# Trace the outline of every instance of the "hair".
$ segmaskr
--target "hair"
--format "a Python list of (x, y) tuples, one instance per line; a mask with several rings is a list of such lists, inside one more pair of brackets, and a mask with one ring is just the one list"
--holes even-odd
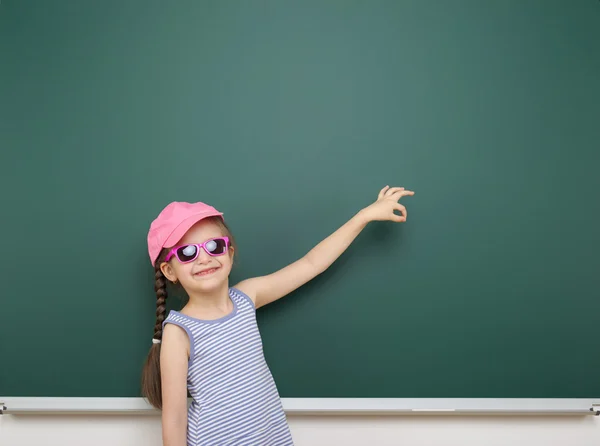
[[(151, 347), (142, 370), (141, 389), (142, 394), (152, 406), (158, 409), (162, 409), (162, 394), (160, 362), (161, 343), (153, 343)], [(162, 249), (154, 265), (154, 285), (156, 296), (156, 318), (153, 338), (162, 341), (163, 329), (163, 324), (166, 314), (167, 284), (167, 280), (160, 267), (165, 260), (169, 249)], [(211, 221), (219, 226), (224, 236), (229, 237), (230, 242), (230, 246), (236, 249), (236, 245), (232, 233), (222, 218), (218, 217), (213, 217), (206, 219)]]

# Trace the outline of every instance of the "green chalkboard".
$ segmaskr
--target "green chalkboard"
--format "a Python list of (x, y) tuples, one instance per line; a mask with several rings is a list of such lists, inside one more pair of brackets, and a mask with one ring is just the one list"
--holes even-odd
[(597, 330), (600, 322), (600, 124), (600, 2), (594, 0), (312, 1), (33, 1), (3, 0), (0, 4), (0, 123), (2, 210), (0, 396), (139, 396), (140, 367), (151, 344), (156, 300), (145, 243), (149, 223), (170, 200), (209, 202), (223, 211), (240, 245), (232, 282), (273, 271), (298, 258), (375, 198), (385, 184), (409, 187), (416, 195), (403, 200), (410, 214), (407, 224), (372, 223), (330, 270), (292, 294), (257, 312), (266, 355), (283, 397), (599, 397)]

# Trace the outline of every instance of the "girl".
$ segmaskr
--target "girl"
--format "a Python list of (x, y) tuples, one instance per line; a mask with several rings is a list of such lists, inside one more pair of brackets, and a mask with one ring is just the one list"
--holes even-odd
[[(232, 267), (235, 250), (234, 240), (220, 212), (207, 204), (175, 202), (169, 204), (152, 223), (148, 235), (148, 249), (151, 262), (155, 269), (155, 287), (157, 298), (156, 321), (152, 346), (143, 371), (142, 392), (152, 405), (162, 410), (163, 441), (165, 446), (244, 445), (293, 445), (292, 440), (276, 385), (263, 355), (261, 339), (256, 323), (255, 310), (288, 294), (326, 270), (348, 247), (370, 221), (406, 222), (407, 214), (405, 207), (398, 202), (401, 198), (415, 193), (404, 188), (387, 186), (379, 192), (378, 199), (317, 245), (302, 258), (273, 274), (247, 279), (230, 288), (228, 278)], [(171, 311), (165, 320), (166, 281), (182, 285), (190, 299), (181, 311)], [(187, 406), (188, 390), (193, 401)]]

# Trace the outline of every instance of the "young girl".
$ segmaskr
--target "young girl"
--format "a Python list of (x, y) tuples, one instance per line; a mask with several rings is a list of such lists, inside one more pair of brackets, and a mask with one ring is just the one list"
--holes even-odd
[[(248, 279), (230, 288), (229, 281), (235, 250), (234, 239), (223, 219), (223, 214), (205, 203), (171, 202), (152, 223), (148, 235), (148, 249), (151, 262), (155, 269), (155, 284), (157, 307), (153, 341), (144, 369), (142, 383), (143, 394), (153, 406), (162, 410), (163, 441), (165, 446), (244, 445), (293, 445), (292, 440), (276, 385), (263, 355), (261, 339), (256, 323), (255, 310), (288, 294), (326, 270), (348, 247), (370, 221), (406, 222), (406, 208), (398, 202), (401, 197), (415, 194), (403, 188), (387, 186), (379, 192), (378, 199), (317, 245), (302, 258), (272, 274)], [(166, 281), (181, 285), (190, 299), (181, 311), (171, 311), (165, 320)], [(193, 401), (187, 406), (188, 390)]]

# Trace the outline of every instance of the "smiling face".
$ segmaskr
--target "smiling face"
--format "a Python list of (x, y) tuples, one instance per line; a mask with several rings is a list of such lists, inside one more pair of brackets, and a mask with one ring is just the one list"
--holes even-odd
[[(216, 256), (209, 255), (206, 250), (217, 252), (222, 248), (220, 240), (210, 242), (210, 240), (227, 236), (226, 231), (212, 219), (206, 219), (199, 222), (190, 228), (182, 239), (178, 242), (176, 246), (191, 244), (202, 244), (207, 242), (204, 248), (200, 248), (197, 257), (190, 262), (182, 263), (175, 254), (168, 261), (161, 264), (161, 270), (168, 280), (179, 282), (189, 295), (196, 294), (208, 294), (219, 290), (228, 284), (228, 278), (232, 268), (234, 251), (232, 246), (226, 249), (224, 254)], [(187, 260), (186, 255), (193, 254), (193, 247), (179, 249), (179, 253), (182, 260)]]

